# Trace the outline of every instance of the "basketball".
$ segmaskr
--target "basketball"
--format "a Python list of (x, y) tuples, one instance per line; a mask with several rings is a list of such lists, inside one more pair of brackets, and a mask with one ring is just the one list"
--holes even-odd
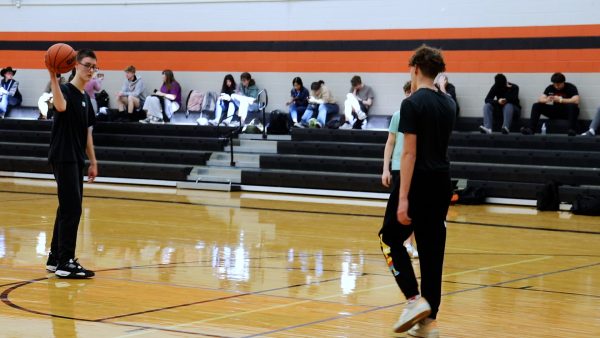
[(76, 53), (72, 47), (66, 44), (62, 43), (58, 43), (51, 46), (47, 51), (45, 55), (45, 64), (48, 70), (61, 74), (69, 72), (75, 67), (76, 59)]

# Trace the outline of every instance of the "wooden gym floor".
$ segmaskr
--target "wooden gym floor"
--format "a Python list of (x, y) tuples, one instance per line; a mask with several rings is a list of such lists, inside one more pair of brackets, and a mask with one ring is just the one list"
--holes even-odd
[[(386, 202), (345, 198), (308, 197), (251, 193), (227, 193), (101, 184), (87, 185), (77, 251), (82, 264), (98, 273), (92, 280), (60, 280), (44, 271), (57, 203), (53, 181), (0, 178), (0, 337), (374, 337), (391, 337), (390, 329), (403, 307), (404, 300), (380, 254), (377, 236)], [(452, 206), (448, 216), (448, 236), (439, 322), (442, 337), (600, 337), (600, 218), (574, 216), (566, 212), (537, 212), (533, 207), (489, 206)]]

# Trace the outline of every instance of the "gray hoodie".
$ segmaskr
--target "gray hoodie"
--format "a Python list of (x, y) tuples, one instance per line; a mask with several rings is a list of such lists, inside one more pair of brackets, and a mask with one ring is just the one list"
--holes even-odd
[(130, 81), (126, 79), (123, 84), (121, 91), (123, 96), (127, 96), (131, 95), (137, 97), (143, 102), (145, 98), (145, 92), (144, 94), (145, 89), (143, 81), (137, 74), (134, 81)]

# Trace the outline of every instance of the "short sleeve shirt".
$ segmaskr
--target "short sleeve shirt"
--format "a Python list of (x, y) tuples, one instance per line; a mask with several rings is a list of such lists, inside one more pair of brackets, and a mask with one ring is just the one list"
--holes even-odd
[(389, 127), (389, 132), (395, 134), (395, 142), (392, 154), (391, 165), (391, 170), (398, 171), (400, 170), (400, 158), (402, 153), (403, 147), (403, 134), (399, 130), (400, 116), (400, 112), (396, 111), (392, 116)]
[(88, 94), (80, 91), (74, 85), (68, 83), (60, 86), (61, 91), (67, 103), (67, 109), (63, 112), (55, 112), (53, 119), (50, 146), (48, 158), (50, 162), (76, 162), (83, 163), (85, 160), (85, 153), (87, 142), (88, 128), (95, 124), (95, 115)]
[(557, 90), (553, 85), (549, 85), (544, 91), (544, 95), (549, 96), (559, 96), (568, 99), (579, 94), (576, 86), (568, 82), (565, 82), (564, 86), (561, 90)]
[(417, 146), (415, 166), (415, 171), (426, 172), (448, 172), (450, 165), (447, 151), (449, 140), (454, 124), (456, 116), (456, 103), (447, 95), (441, 92), (425, 88), (421, 88), (404, 100), (401, 105), (399, 131), (405, 133), (416, 134), (417, 138)]

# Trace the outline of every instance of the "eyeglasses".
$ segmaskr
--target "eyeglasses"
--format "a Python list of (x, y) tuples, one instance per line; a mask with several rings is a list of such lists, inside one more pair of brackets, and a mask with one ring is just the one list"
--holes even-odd
[(85, 67), (88, 71), (92, 71), (95, 72), (99, 71), (99, 68), (94, 64), (88, 64), (78, 63), (81, 65)]

